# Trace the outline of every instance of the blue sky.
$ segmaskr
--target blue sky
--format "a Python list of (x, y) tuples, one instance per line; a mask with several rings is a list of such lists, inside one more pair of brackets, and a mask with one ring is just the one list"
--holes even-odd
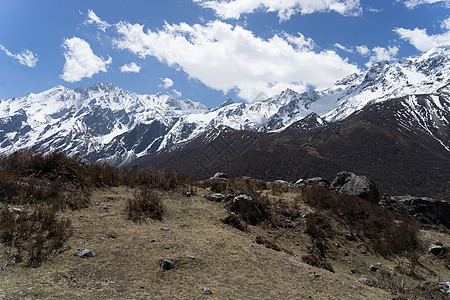
[(310, 88), (324, 88), (352, 73), (366, 69), (378, 61), (387, 60), (392, 61), (419, 54), (433, 47), (450, 45), (450, 2), (446, 0), (233, 0), (99, 0), (93, 1), (29, 0), (0, 0), (0, 99), (22, 96), (30, 92), (37, 93), (59, 84), (70, 88), (87, 87), (100, 82), (110, 82), (121, 88), (140, 93), (152, 94), (162, 92), (202, 102), (211, 107), (217, 106), (229, 97), (237, 101), (253, 101), (272, 96), (287, 88), (301, 92)]

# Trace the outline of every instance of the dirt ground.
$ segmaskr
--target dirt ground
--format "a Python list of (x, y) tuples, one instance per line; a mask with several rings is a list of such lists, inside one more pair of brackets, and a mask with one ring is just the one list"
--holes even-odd
[[(134, 223), (126, 218), (125, 208), (127, 199), (134, 196), (132, 190), (124, 187), (93, 191), (91, 207), (60, 215), (71, 219), (74, 233), (64, 251), (53, 255), (39, 267), (31, 268), (22, 263), (6, 267), (0, 271), (0, 299), (239, 299), (392, 299), (392, 295), (381, 289), (355, 281), (362, 276), (374, 277), (374, 273), (369, 270), (369, 264), (381, 263), (381, 269), (391, 270), (400, 263), (401, 257), (386, 259), (364, 251), (364, 247), (340, 238), (330, 242), (329, 260), (336, 273), (303, 264), (301, 256), (306, 254), (312, 239), (304, 233), (301, 227), (289, 229), (277, 229), (249, 226), (248, 231), (243, 232), (224, 224), (221, 220), (228, 215), (224, 204), (209, 201), (205, 197), (210, 191), (199, 188), (196, 196), (186, 197), (180, 192), (160, 192), (167, 210), (162, 221), (150, 221), (142, 223)], [(423, 266), (416, 271), (429, 281), (450, 281), (450, 271), (437, 259), (425, 253), (421, 258)], [(427, 231), (420, 234), (424, 246), (438, 240), (450, 246), (450, 239), (447, 234)], [(255, 242), (256, 236), (264, 236), (275, 241), (284, 251), (275, 251)], [(79, 258), (72, 255), (78, 247), (93, 250), (97, 255), (92, 258)], [(176, 268), (165, 272), (160, 271), (160, 262), (164, 259), (170, 259), (176, 262)], [(4, 247), (0, 247), (2, 267), (7, 259)], [(202, 287), (210, 288), (212, 295), (202, 295)], [(193, 252), (195, 259), (183, 257), (185, 251)], [(111, 205), (107, 212), (101, 210), (101, 205)], [(344, 248), (350, 252), (349, 256), (343, 257)], [(284, 198), (293, 200), (293, 195), (285, 194)]]

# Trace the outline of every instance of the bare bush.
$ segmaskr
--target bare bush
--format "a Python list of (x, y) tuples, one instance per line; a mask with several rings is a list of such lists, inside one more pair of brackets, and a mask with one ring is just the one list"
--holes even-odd
[(163, 215), (165, 211), (162, 200), (151, 188), (147, 187), (143, 187), (135, 190), (134, 195), (134, 199), (129, 199), (127, 203), (126, 209), (128, 218), (136, 222), (146, 221), (144, 220), (151, 219), (162, 220)]
[(55, 211), (46, 206), (38, 206), (31, 212), (24, 210), (17, 213), (4, 209), (0, 214), (0, 241), (5, 245), (17, 251), (17, 256), (27, 260), (29, 266), (38, 266), (52, 253), (61, 248), (72, 234), (72, 229), (70, 220), (64, 218), (59, 220), (56, 218)]

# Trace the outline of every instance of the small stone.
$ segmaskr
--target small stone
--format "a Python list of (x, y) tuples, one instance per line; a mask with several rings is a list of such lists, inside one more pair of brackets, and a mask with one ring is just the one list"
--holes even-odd
[(21, 209), (17, 208), (8, 208), (8, 211), (11, 213), (16, 213), (17, 214), (21, 212)]
[(165, 259), (161, 261), (160, 266), (160, 270), (164, 272), (175, 268), (176, 266), (175, 262), (172, 261), (167, 259)]
[(369, 267), (369, 268), (372, 272), (376, 272), (379, 268), (380, 267), (376, 265), (372, 265), (372, 263)]
[(437, 243), (435, 244), (431, 244), (429, 247), (429, 252), (436, 256), (440, 256), (446, 253), (447, 249), (442, 243)]
[(312, 273), (313, 274), (309, 274), (309, 276), (315, 278), (319, 278), (321, 275), (320, 274)]
[(356, 244), (355, 247), (356, 249), (360, 249), (362, 247), (361, 244)]
[(88, 249), (78, 248), (73, 255), (74, 256), (82, 258), (90, 257), (94, 257), (96, 255), (93, 251)]
[(188, 257), (186, 258), (194, 259), (194, 254), (191, 252), (183, 252), (183, 257)]
[(170, 250), (172, 247), (170, 245), (166, 245), (164, 248), (168, 250)]
[(169, 228), (167, 227), (163, 227), (165, 228), (159, 228), (163, 231), (169, 231)]
[(106, 238), (102, 236), (98, 238), (101, 240), (105, 240)]
[(450, 282), (442, 282), (438, 283), (439, 287), (441, 291), (450, 295)]
[(153, 243), (157, 241), (154, 239), (149, 239), (148, 241), (149, 243)]
[(213, 177), (210, 178), (213, 179), (228, 179), (228, 175), (226, 173), (220, 172), (216, 172)]
[(220, 193), (215, 193), (213, 194), (212, 194), (206, 197), (208, 200), (216, 202), (221, 202), (225, 200), (226, 199), (225, 195), (224, 195)]
[(208, 295), (212, 294), (212, 292), (209, 288), (203, 287), (202, 290), (202, 294), (204, 295)]
[(206, 208), (199, 208), (200, 211), (206, 211), (208, 209)]
[(186, 192), (185, 195), (187, 197), (191, 197), (192, 195), (192, 193), (190, 192)]
[(67, 209), (64, 209), (63, 212), (69, 214), (71, 213), (71, 211)]
[(349, 256), (350, 254), (351, 253), (347, 251), (349, 250), (344, 250), (344, 256)]
[(345, 238), (350, 241), (355, 241), (356, 239), (354, 235), (350, 233), (346, 233), (348, 234), (345, 234)]
[(352, 269), (349, 271), (353, 274), (355, 274), (357, 271), (353, 269)]
[(104, 205), (100, 207), (103, 212), (108, 212), (110, 208), (110, 205)]
[(360, 283), (367, 283), (371, 281), (369, 278), (363, 277), (356, 280), (356, 281)]

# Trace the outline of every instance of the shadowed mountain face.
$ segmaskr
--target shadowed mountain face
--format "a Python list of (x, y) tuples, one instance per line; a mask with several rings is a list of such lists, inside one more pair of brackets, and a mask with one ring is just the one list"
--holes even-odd
[(293, 181), (320, 175), (330, 180), (340, 171), (344, 170), (368, 176), (376, 182), (382, 192), (396, 195), (408, 194), (447, 199), (450, 194), (450, 99), (445, 89), (441, 89), (439, 94), (408, 96), (369, 105), (359, 112), (351, 115), (342, 121), (330, 123), (313, 114), (293, 124), (280, 133), (259, 133), (221, 128), (212, 130), (189, 142), (160, 153), (142, 157), (133, 163), (137, 165), (151, 165), (158, 168), (165, 168), (186, 172), (197, 178), (206, 178), (218, 171), (226, 172), (231, 176), (248, 176), (269, 180), (283, 179)]

